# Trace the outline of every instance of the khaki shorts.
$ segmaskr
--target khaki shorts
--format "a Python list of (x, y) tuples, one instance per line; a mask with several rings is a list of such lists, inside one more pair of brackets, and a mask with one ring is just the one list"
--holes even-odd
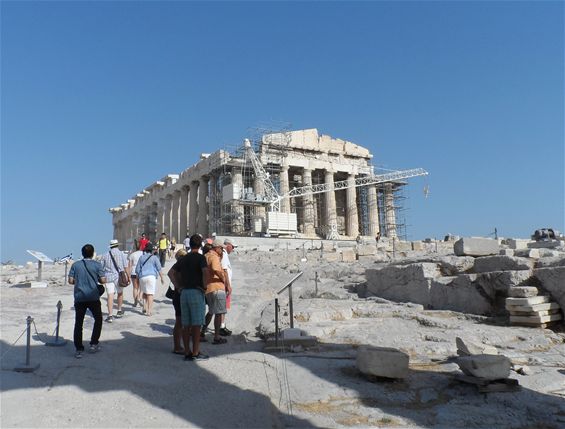
[(224, 314), (227, 312), (226, 307), (226, 293), (222, 289), (217, 291), (211, 292), (206, 294), (206, 302), (209, 308), (209, 313), (216, 315), (217, 314)]
[(108, 282), (103, 286), (105, 286), (107, 294), (112, 294), (116, 292), (116, 289), (118, 294), (123, 294), (123, 292), (124, 288), (116, 285), (116, 284), (112, 282)]

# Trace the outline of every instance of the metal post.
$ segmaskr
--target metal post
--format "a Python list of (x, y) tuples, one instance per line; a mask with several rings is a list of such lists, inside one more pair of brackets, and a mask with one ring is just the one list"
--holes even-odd
[(278, 347), (279, 333), (278, 314), (279, 311), (278, 298), (275, 298), (275, 347), (279, 348)]
[(68, 275), (68, 262), (66, 259), (65, 264), (65, 270), (64, 281), (64, 285), (67, 285), (68, 277), (67, 279)]
[(33, 318), (29, 315), (26, 320), (27, 324), (27, 331), (26, 354), (26, 363), (18, 367), (14, 368), (15, 371), (20, 372), (32, 372), (39, 368), (39, 364), (32, 366), (30, 362), (31, 358), (30, 354), (31, 344), (31, 323), (33, 322)]
[(316, 270), (315, 275), (315, 297), (318, 297), (318, 273)]
[(393, 248), (393, 259), (395, 259), (395, 238), (394, 236), (392, 240)]
[(42, 267), (43, 263), (42, 261), (38, 261), (38, 276), (37, 281), (41, 281), (42, 279)]
[(293, 311), (293, 303), (292, 288), (292, 284), (291, 284), (288, 289), (289, 291), (289, 303), (290, 323), (290, 328), (294, 328)]
[(438, 252), (438, 242), (436, 238), (434, 238), (435, 244), (435, 250), (437, 254)]
[(59, 300), (57, 304), (57, 318), (56, 331), (56, 335), (54, 341), (47, 342), (46, 345), (51, 346), (62, 346), (66, 344), (66, 340), (62, 339), (64, 338), (59, 338), (60, 316), (61, 316), (62, 306), (62, 302)]

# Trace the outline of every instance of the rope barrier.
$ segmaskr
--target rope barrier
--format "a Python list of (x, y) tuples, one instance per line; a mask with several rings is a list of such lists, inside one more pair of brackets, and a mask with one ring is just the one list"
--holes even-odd
[(12, 350), (15, 345), (27, 330), (27, 326), (18, 337), (12, 344), (8, 346), (8, 350), (1, 355), (3, 356), (0, 356), (0, 361)]

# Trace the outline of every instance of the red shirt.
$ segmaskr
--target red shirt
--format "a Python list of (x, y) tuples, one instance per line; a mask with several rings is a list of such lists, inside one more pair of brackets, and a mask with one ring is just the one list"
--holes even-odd
[(146, 246), (149, 241), (147, 238), (141, 238), (139, 241), (139, 250), (144, 251)]

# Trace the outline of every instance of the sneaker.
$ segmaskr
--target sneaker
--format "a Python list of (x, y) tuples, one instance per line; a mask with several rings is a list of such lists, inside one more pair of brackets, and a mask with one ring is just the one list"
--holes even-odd
[(108, 323), (112, 323), (114, 319), (113, 316), (109, 316), (104, 320)]
[(124, 311), (122, 310), (118, 310), (115, 317), (118, 318), (120, 318), (124, 316)]
[(226, 328), (220, 328), (219, 333), (222, 336), (230, 336), (232, 333), (232, 331)]
[(81, 359), (83, 356), (83, 352), (79, 350), (77, 352), (76, 350), (75, 357), (77, 359)]
[(204, 361), (209, 359), (209, 356), (201, 352), (196, 355), (194, 355), (192, 356), (192, 360), (197, 361)]
[(100, 351), (101, 349), (99, 345), (100, 344), (91, 344), (89, 348), (89, 352), (91, 353), (95, 353)]

